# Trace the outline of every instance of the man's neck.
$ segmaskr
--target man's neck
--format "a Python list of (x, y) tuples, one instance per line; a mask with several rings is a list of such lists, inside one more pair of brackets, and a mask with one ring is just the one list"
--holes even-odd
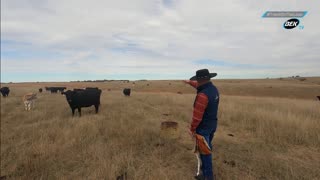
[(205, 81), (201, 82), (198, 82), (198, 86), (201, 86), (210, 82), (211, 81)]

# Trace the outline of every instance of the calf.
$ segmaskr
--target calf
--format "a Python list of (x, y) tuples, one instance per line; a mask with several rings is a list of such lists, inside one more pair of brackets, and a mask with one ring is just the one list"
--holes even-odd
[(9, 95), (10, 89), (7, 87), (2, 87), (1, 89), (0, 87), (0, 91), (3, 97), (7, 97)]
[(41, 89), (43, 88), (39, 88), (39, 93), (42, 93), (43, 90)]
[(320, 102), (320, 96), (317, 96), (317, 97)]
[(130, 96), (131, 92), (131, 89), (130, 88), (126, 88), (123, 90), (123, 94), (126, 96)]
[(36, 98), (37, 100), (37, 94), (35, 93), (27, 93), (29, 94), (25, 94), (22, 99), (25, 106), (25, 110), (29, 111), (30, 110), (32, 109), (30, 108), (34, 108), (35, 100)]
[(93, 89), (88, 89), (77, 91), (74, 90), (74, 91), (69, 90), (65, 92), (61, 93), (64, 94), (66, 97), (66, 99), (72, 111), (72, 116), (74, 116), (75, 110), (76, 109), (78, 109), (79, 115), (80, 117), (81, 115), (81, 109), (82, 107), (86, 107), (95, 106), (96, 113), (98, 113), (100, 102), (101, 90), (97, 88)]

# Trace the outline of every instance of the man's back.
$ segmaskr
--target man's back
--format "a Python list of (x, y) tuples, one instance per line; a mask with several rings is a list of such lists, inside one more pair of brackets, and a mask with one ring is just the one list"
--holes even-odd
[(207, 97), (208, 101), (207, 105), (203, 114), (202, 120), (201, 121), (196, 130), (199, 131), (205, 131), (204, 134), (206, 131), (206, 134), (209, 133), (215, 132), (215, 131), (217, 127), (217, 123), (218, 117), (217, 119), (218, 113), (219, 97), (219, 93), (217, 88), (210, 82), (198, 87), (197, 86), (198, 93), (197, 91), (198, 96), (199, 94), (203, 94)]

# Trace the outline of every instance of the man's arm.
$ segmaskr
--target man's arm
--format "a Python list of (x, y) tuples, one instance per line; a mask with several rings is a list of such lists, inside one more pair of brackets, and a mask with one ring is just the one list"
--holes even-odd
[(208, 103), (208, 96), (203, 93), (199, 93), (196, 98), (195, 104), (193, 112), (193, 116), (190, 131), (194, 134), (196, 129), (202, 120), (203, 116), (204, 113), (207, 107)]
[(195, 88), (199, 87), (198, 86), (198, 82), (197, 81), (185, 80), (184, 81), (185, 83), (190, 85)]

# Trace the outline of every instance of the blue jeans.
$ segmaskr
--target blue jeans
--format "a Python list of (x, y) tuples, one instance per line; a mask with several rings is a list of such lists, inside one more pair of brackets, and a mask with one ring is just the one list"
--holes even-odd
[[(209, 180), (213, 180), (213, 169), (212, 158), (212, 154), (206, 155), (204, 155), (200, 154), (200, 158), (202, 162), (202, 170), (204, 177), (208, 179)], [(212, 151), (212, 145), (211, 141), (212, 141), (214, 135), (214, 131), (212, 132), (207, 132), (203, 130), (197, 130), (197, 133), (203, 136), (206, 140)]]

